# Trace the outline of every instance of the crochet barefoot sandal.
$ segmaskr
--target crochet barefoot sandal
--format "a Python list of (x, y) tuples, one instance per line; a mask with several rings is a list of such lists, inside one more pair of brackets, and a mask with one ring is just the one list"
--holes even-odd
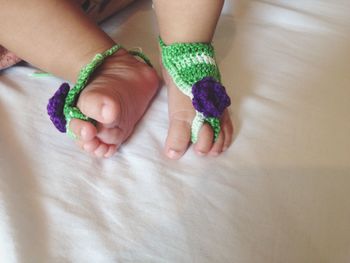
[[(107, 57), (111, 56), (123, 47), (120, 45), (116, 45), (101, 54), (97, 54), (89, 64), (82, 68), (80, 72), (76, 83), (71, 90), (68, 83), (63, 83), (59, 88), (54, 95), (49, 101), (47, 107), (47, 111), (50, 118), (53, 123), (58, 130), (63, 133), (67, 132), (68, 135), (74, 138), (76, 137), (69, 129), (69, 123), (73, 118), (91, 122), (95, 125), (96, 121), (84, 115), (76, 106), (77, 101), (80, 93), (86, 86), (89, 80), (93, 73), (103, 62)], [(129, 54), (140, 57), (147, 64), (152, 67), (150, 60), (143, 53), (139, 51), (129, 51)]]
[(194, 144), (197, 140), (200, 129), (204, 123), (208, 123), (212, 128), (214, 132), (214, 139), (216, 140), (220, 132), (220, 117), (224, 111), (231, 103), (230, 99), (226, 92), (225, 88), (221, 84), (221, 78), (219, 70), (215, 60), (214, 48), (211, 44), (201, 43), (175, 43), (167, 46), (160, 37), (159, 39), (162, 55), (162, 61), (163, 65), (181, 92), (190, 97), (193, 105), (196, 111), (196, 115), (192, 123), (191, 134), (191, 139)]

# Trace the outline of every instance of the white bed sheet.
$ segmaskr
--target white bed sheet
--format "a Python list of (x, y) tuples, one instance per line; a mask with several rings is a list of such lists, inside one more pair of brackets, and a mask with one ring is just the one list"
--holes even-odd
[[(228, 1), (218, 27), (214, 42), (224, 81), (232, 98), (232, 113), (236, 128), (235, 140), (231, 148), (219, 158), (199, 158), (190, 150), (181, 161), (168, 161), (161, 153), (167, 130), (166, 88), (161, 90), (130, 140), (121, 149), (120, 154), (108, 160), (97, 160), (81, 153), (69, 138), (56, 132), (45, 113), (46, 102), (62, 80), (53, 77), (34, 78), (29, 75), (36, 70), (28, 65), (20, 65), (0, 73), (0, 259), (0, 263), (53, 262), (224, 262), (247, 263), (350, 263), (350, 116), (350, 1), (335, 0), (303, 1), (268, 0), (264, 1)], [(139, 1), (103, 24), (107, 32), (128, 47), (141, 47), (157, 63), (156, 28), (150, 1)]]

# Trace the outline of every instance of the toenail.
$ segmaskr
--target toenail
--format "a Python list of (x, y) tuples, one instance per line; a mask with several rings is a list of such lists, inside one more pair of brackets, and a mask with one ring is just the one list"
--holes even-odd
[(222, 151), (224, 152), (229, 148), (226, 146), (224, 147), (223, 147)]
[(101, 116), (102, 114), (103, 119), (107, 119), (109, 116), (109, 111), (108, 106), (104, 104), (102, 107), (101, 112)]
[(207, 154), (201, 151), (197, 151), (198, 155), (203, 156), (204, 156), (206, 155)]
[(83, 127), (80, 132), (80, 134), (81, 138), (85, 138), (87, 135), (87, 131), (85, 127)]
[(219, 154), (219, 152), (212, 152), (212, 156), (218, 156)]
[(169, 158), (174, 159), (179, 157), (180, 153), (174, 150), (170, 149), (169, 151), (168, 149), (168, 154), (167, 154)]

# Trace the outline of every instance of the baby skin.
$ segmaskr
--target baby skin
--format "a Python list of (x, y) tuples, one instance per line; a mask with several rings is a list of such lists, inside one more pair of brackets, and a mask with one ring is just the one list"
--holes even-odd
[(87, 86), (81, 93), (77, 102), (77, 106), (83, 114), (97, 121), (96, 126), (88, 122), (77, 119), (70, 120), (70, 129), (77, 137), (76, 142), (83, 150), (98, 157), (104, 157), (108, 158), (114, 154), (125, 140), (131, 135), (136, 124), (146, 110), (149, 103), (154, 96), (159, 86), (159, 79), (154, 69), (132, 56), (125, 50), (121, 50), (105, 60)]
[[(107, 58), (94, 74), (88, 85), (81, 93), (77, 102), (77, 107), (87, 116), (98, 121), (96, 126), (82, 120), (74, 119), (70, 122), (70, 129), (77, 137), (76, 142), (85, 151), (97, 157), (111, 157), (132, 133), (137, 123), (143, 115), (159, 87), (159, 79), (155, 70), (131, 55), (126, 50), (122, 49), (112, 56)], [(13, 33), (15, 25), (3, 23), (0, 27), (0, 41), (6, 47), (34, 65), (45, 70), (69, 80), (74, 83), (80, 68), (88, 63), (96, 53), (101, 53), (113, 46), (114, 42), (101, 30), (87, 19), (79, 9), (69, 1), (55, 0), (33, 0), (35, 6), (43, 6), (39, 11), (26, 6), (26, 1), (12, 1), (16, 3), (0, 0), (2, 6), (6, 4), (16, 12), (23, 11), (18, 16), (16, 22), (22, 33), (17, 39), (13, 37), (6, 37), (6, 32), (10, 26)], [(165, 1), (159, 0), (154, 2), (161, 35), (166, 44), (178, 42), (211, 42), (217, 21), (224, 1), (200, 0)], [(196, 113), (190, 99), (179, 91), (167, 71), (163, 68), (162, 72), (165, 83), (168, 88), (168, 95), (169, 129), (164, 148), (165, 154), (172, 159), (179, 159), (187, 150), (190, 144), (191, 132), (191, 123)], [(221, 118), (221, 130), (218, 138), (214, 142), (214, 134), (210, 125), (204, 124), (200, 131), (198, 139), (193, 148), (198, 155), (203, 156), (207, 155), (216, 156), (226, 150), (232, 142), (233, 127), (227, 108)], [(40, 55), (38, 49), (45, 50), (58, 40), (61, 45), (55, 54)], [(28, 24), (28, 18), (36, 27), (36, 36), (32, 37), (32, 30)], [(199, 19), (196, 26), (193, 22), (193, 16), (205, 17), (205, 12), (210, 19)], [(29, 45), (24, 46), (20, 44), (24, 33), (27, 37)], [(196, 5), (198, 10), (192, 13), (193, 8), (187, 8), (185, 12), (183, 7)], [(57, 39), (50, 32), (59, 32)], [(39, 23), (44, 19), (49, 23), (44, 25)], [(0, 15), (6, 16), (6, 12), (0, 11)], [(180, 24), (185, 22), (188, 18), (187, 26)], [(79, 39), (70, 36), (79, 35)], [(7, 15), (9, 20), (14, 18)], [(75, 61), (67, 64), (66, 61)], [(63, 15), (66, 19), (62, 21)]]

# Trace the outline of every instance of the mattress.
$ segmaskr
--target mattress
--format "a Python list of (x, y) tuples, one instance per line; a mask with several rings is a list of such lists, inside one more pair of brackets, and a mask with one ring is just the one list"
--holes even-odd
[[(48, 99), (63, 80), (52, 76), (38, 78), (32, 76), (37, 69), (27, 64), (20, 64), (0, 73), (0, 252), (0, 263), (72, 262), (76, 263), (152, 262), (319, 263), (350, 263), (350, 138), (350, 69), (350, 2), (343, 0), (328, 1), (324, 0), (295, 1), (275, 0), (243, 1), (227, 1), (213, 41), (226, 88), (232, 99), (231, 113), (235, 126), (234, 142), (227, 152), (216, 158), (198, 157), (191, 148), (180, 161), (166, 159), (162, 151), (168, 125), (166, 87), (162, 87), (131, 138), (123, 145), (118, 154), (109, 159), (96, 159), (81, 152), (67, 136), (57, 133), (47, 117), (45, 108)], [(158, 68), (157, 27), (150, 0), (136, 2), (102, 24), (103, 29), (117, 41), (128, 47), (142, 47)]]

